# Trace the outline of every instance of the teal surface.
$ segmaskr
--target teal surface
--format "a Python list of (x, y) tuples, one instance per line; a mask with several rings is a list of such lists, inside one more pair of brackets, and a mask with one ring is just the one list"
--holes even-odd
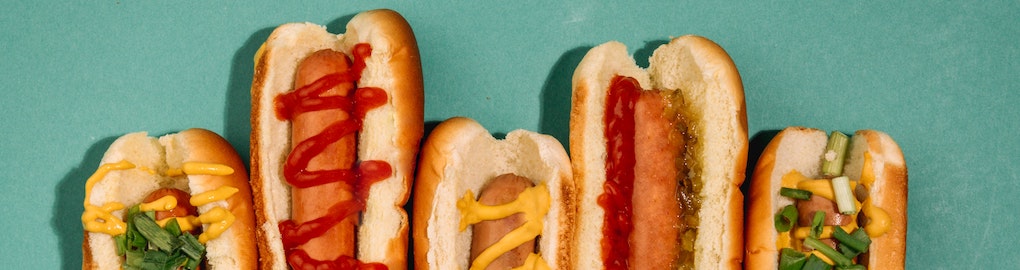
[(791, 124), (847, 131), (868, 128), (886, 131), (898, 141), (906, 156), (910, 174), (907, 269), (1020, 268), (1020, 218), (1020, 171), (1018, 167), (1020, 103), (1020, 2), (1011, 1), (804, 1), (722, 3), (677, 1), (647, 1), (642, 3), (570, 1), (528, 1), (515, 3), (378, 1), (372, 4), (331, 1), (238, 1), (14, 1), (0, 10), (0, 88), (0, 124), (0, 165), (5, 175), (0, 194), (0, 265), (6, 269), (80, 269), (81, 214), (84, 183), (113, 139), (127, 132), (146, 131), (158, 135), (193, 127), (208, 128), (225, 136), (247, 159), (252, 55), (276, 25), (303, 20), (327, 25), (336, 33), (358, 11), (387, 7), (401, 12), (414, 28), (422, 55), (426, 94), (425, 120), (431, 125), (452, 116), (471, 116), (497, 134), (520, 128), (552, 134), (566, 144), (571, 74), (583, 55), (590, 47), (614, 39), (625, 43), (641, 58), (647, 58), (651, 47), (677, 35), (694, 34), (706, 36), (723, 46), (735, 61), (745, 86), (752, 163), (775, 131)]

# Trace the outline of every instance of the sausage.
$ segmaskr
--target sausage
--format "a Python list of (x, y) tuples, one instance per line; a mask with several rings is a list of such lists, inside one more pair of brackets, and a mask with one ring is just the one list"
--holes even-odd
[[(319, 218), (329, 214), (328, 209), (337, 204), (354, 198), (351, 186), (342, 183), (334, 182), (312, 187), (292, 189), (292, 220), (299, 224)], [(319, 237), (314, 238), (297, 247), (307, 252), (312, 259), (321, 260), (333, 260), (343, 255), (354, 256), (356, 216), (346, 218)], [(351, 62), (344, 53), (327, 49), (315, 52), (303, 60), (296, 70), (294, 87), (296, 89), (309, 84), (326, 75), (350, 70)], [(350, 114), (341, 109), (328, 109), (324, 110), (304, 112), (293, 116), (291, 130), (292, 146), (320, 133), (330, 124), (350, 118)], [(331, 144), (320, 154), (311, 159), (306, 170), (310, 171), (338, 169), (351, 169), (356, 161), (356, 134), (350, 134)], [(354, 84), (349, 82), (339, 84), (323, 93), (322, 96), (348, 96), (353, 92)]]
[[(470, 254), (470, 261), (474, 261), (480, 253), (506, 235), (526, 222), (524, 214), (518, 213), (501, 219), (481, 221), (473, 226), (473, 236)], [(478, 202), (485, 205), (499, 205), (512, 202), (526, 189), (533, 186), (532, 181), (527, 178), (511, 174), (503, 174), (492, 179), (480, 192)], [(535, 241), (531, 240), (500, 256), (485, 269), (509, 269), (523, 265), (526, 259), (535, 250)]]
[(634, 177), (634, 189), (632, 198), (633, 222), (634, 227), (630, 240), (631, 252), (628, 260), (633, 269), (668, 269), (679, 256), (679, 245), (662, 245), (679, 239), (678, 219), (661, 217), (680, 217), (682, 210), (677, 200), (678, 184), (678, 169), (676, 164), (683, 146), (682, 136), (673, 136), (674, 129), (670, 120), (665, 116), (666, 104), (662, 94), (656, 91), (643, 91), (635, 106), (635, 127), (634, 150), (635, 154)]
[(167, 218), (176, 217), (194, 216), (198, 213), (196, 207), (190, 204), (190, 194), (182, 190), (174, 188), (162, 188), (154, 191), (147, 196), (143, 201), (145, 203), (150, 203), (166, 196), (172, 196), (177, 200), (177, 205), (175, 208), (168, 211), (155, 211), (155, 220), (162, 220)]
[(841, 226), (849, 224), (851, 221), (851, 216), (842, 214), (838, 210), (836, 203), (823, 197), (812, 195), (809, 200), (796, 200), (796, 206), (798, 210), (798, 225), (804, 227), (811, 226), (812, 221), (816, 212), (821, 211), (825, 213), (825, 218), (822, 225), (829, 226), (837, 225)]

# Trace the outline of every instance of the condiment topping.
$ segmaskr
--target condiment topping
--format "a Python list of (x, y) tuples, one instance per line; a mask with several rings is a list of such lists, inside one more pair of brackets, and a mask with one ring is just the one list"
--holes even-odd
[[(137, 166), (125, 160), (115, 163), (103, 164), (87, 181), (85, 190), (86, 194), (84, 203), (85, 211), (81, 218), (86, 231), (112, 235), (117, 247), (117, 254), (124, 257), (124, 268), (132, 268), (149, 269), (155, 267), (170, 269), (197, 269), (204, 259), (205, 249), (204, 244), (220, 236), (234, 223), (236, 217), (228, 210), (219, 206), (214, 207), (205, 213), (196, 217), (197, 211), (195, 206), (227, 199), (237, 192), (237, 188), (225, 186), (197, 195), (198, 199), (181, 190), (170, 188), (164, 188), (153, 191), (143, 202), (129, 209), (124, 221), (112, 212), (125, 209), (123, 203), (109, 202), (100, 207), (90, 203), (92, 188), (111, 171), (135, 169), (146, 173), (174, 177), (190, 174), (219, 175), (231, 175), (234, 171), (231, 167), (221, 164), (186, 162), (179, 168), (171, 168), (161, 173), (151, 168)], [(181, 232), (192, 232), (204, 224), (210, 224), (208, 228), (196, 238), (191, 234)], [(189, 204), (180, 204), (186, 200)]]
[[(891, 221), (886, 211), (872, 205), (871, 199), (866, 196), (855, 196), (854, 189), (860, 185), (866, 193), (875, 180), (869, 152), (864, 151), (864, 164), (859, 181), (852, 181), (842, 174), (843, 155), (846, 151), (848, 138), (840, 132), (833, 132), (822, 160), (825, 164), (821, 167), (825, 178), (812, 180), (794, 169), (782, 176), (781, 183), (782, 189), (803, 191), (808, 194), (808, 198), (796, 198), (796, 209), (802, 217), (809, 214), (824, 218), (824, 223), (814, 224), (810, 227), (798, 227), (789, 232), (786, 223), (780, 221), (791, 214), (781, 211), (776, 214), (776, 223), (778, 234), (776, 243), (777, 249), (781, 250), (780, 263), (781, 269), (808, 269), (801, 260), (809, 255), (820, 263), (845, 267), (861, 267), (852, 260), (862, 254), (866, 254), (871, 238), (881, 236), (890, 229)], [(858, 216), (862, 212), (867, 219), (867, 223), (858, 225)]]
[(640, 95), (641, 88), (635, 79), (628, 77), (617, 76), (612, 79), (606, 103), (604, 120), (605, 126), (605, 138), (607, 138), (606, 179), (604, 186), (605, 193), (598, 197), (598, 204), (605, 210), (605, 219), (603, 224), (602, 255), (603, 262), (607, 269), (628, 269), (629, 265), (627, 260), (630, 253), (629, 237), (633, 229), (632, 218), (632, 199), (634, 179), (633, 168), (635, 164), (634, 142), (635, 132), (634, 113), (635, 105)]
[(383, 89), (366, 87), (356, 89), (352, 96), (322, 96), (323, 93), (340, 84), (357, 82), (366, 66), (365, 59), (371, 55), (371, 45), (361, 42), (353, 47), (353, 66), (345, 72), (326, 75), (309, 84), (274, 98), (277, 117), (281, 119), (290, 120), (302, 113), (322, 110), (340, 109), (354, 116), (347, 119), (330, 124), (322, 132), (303, 141), (297, 142), (284, 164), (284, 177), (289, 184), (295, 188), (307, 188), (329, 183), (342, 182), (355, 188), (355, 198), (340, 203), (330, 208), (329, 215), (299, 224), (291, 220), (282, 221), (279, 225), (289, 264), (296, 269), (316, 267), (339, 267), (350, 264), (377, 267), (382, 266), (377, 264), (363, 265), (351, 258), (344, 256), (332, 261), (315, 260), (297, 246), (321, 235), (348, 216), (356, 214), (364, 209), (364, 202), (368, 189), (374, 183), (392, 176), (392, 167), (384, 161), (372, 160), (361, 161), (354, 169), (339, 169), (311, 171), (307, 169), (312, 159), (325, 151), (326, 147), (349, 135), (357, 133), (362, 127), (362, 122), (368, 111), (386, 104), (388, 97)]
[[(523, 212), (526, 222), (483, 251), (472, 263), (470, 269), (474, 270), (485, 269), (494, 260), (502, 254), (507, 252), (526, 242), (534, 239), (542, 233), (543, 226), (542, 219), (548, 213), (550, 205), (550, 197), (548, 187), (544, 182), (533, 187), (528, 187), (513, 201), (507, 204), (492, 206), (479, 203), (471, 191), (467, 191), (463, 198), (457, 202), (457, 206), (461, 213), (460, 230), (465, 230), (469, 226), (485, 220), (498, 220), (514, 214)], [(524, 270), (537, 269), (548, 269), (547, 263), (537, 254), (532, 254), (520, 269)]]
[[(151, 168), (137, 167), (126, 160), (115, 163), (102, 164), (97, 170), (86, 182), (85, 192), (84, 211), (81, 218), (85, 231), (108, 234), (114, 236), (125, 234), (127, 227), (126, 223), (111, 212), (126, 209), (123, 204), (115, 202), (108, 202), (101, 206), (97, 206), (90, 203), (92, 188), (111, 171), (134, 169), (153, 174), (160, 174)], [(226, 165), (209, 163), (185, 162), (181, 168), (171, 168), (161, 174), (167, 176), (180, 176), (186, 174), (225, 175), (233, 174), (233, 169)], [(153, 201), (139, 205), (141, 211), (170, 211), (176, 208), (180, 202), (172, 196), (163, 196)], [(182, 228), (189, 228), (206, 223), (222, 223), (227, 220), (233, 220), (233, 215), (226, 211), (222, 215), (206, 218), (204, 222), (200, 219), (184, 219), (179, 221), (190, 221), (181, 223)], [(219, 188), (220, 192), (211, 192), (218, 194), (216, 200), (223, 200), (234, 193), (226, 194), (222, 191), (232, 189), (236, 192), (236, 188), (223, 186)], [(163, 227), (169, 219), (164, 217), (160, 222)], [(220, 234), (209, 235), (206, 240), (212, 239)], [(224, 231), (230, 224), (226, 224)]]

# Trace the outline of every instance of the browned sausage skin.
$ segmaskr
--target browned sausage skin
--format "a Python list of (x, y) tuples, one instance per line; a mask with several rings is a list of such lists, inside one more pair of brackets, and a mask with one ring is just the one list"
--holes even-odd
[(634, 150), (635, 154), (634, 177), (634, 190), (632, 198), (632, 223), (634, 227), (629, 239), (631, 250), (628, 260), (632, 269), (669, 269), (680, 255), (679, 245), (664, 245), (664, 239), (680, 239), (679, 222), (677, 218), (662, 218), (666, 217), (680, 217), (684, 210), (678, 202), (678, 179), (679, 171), (676, 161), (682, 158), (680, 151), (683, 147), (683, 136), (675, 128), (671, 118), (666, 115), (668, 105), (663, 93), (656, 91), (642, 91), (635, 105), (634, 121), (635, 129)]
[[(352, 188), (342, 182), (333, 182), (312, 187), (292, 189), (292, 219), (299, 224), (329, 215), (330, 208), (339, 203), (353, 198)], [(336, 259), (341, 256), (354, 256), (356, 216), (349, 216), (320, 236), (309, 240), (300, 246), (313, 259), (327, 261)], [(299, 65), (295, 76), (294, 89), (300, 88), (330, 74), (340, 73), (349, 69), (351, 64), (349, 58), (343, 53), (328, 49), (318, 51), (305, 58)], [(327, 109), (323, 110), (303, 112), (294, 116), (292, 122), (292, 142), (300, 142), (319, 134), (327, 127), (336, 122), (343, 121), (351, 117), (344, 109)], [(312, 171), (343, 169), (351, 169), (357, 160), (356, 151), (356, 135), (352, 133), (331, 144), (321, 153), (309, 162), (307, 170)], [(348, 82), (339, 84), (323, 93), (322, 96), (348, 96), (354, 88), (353, 83)]]
[(828, 226), (837, 225), (841, 226), (849, 224), (852, 220), (850, 215), (845, 215), (839, 212), (835, 202), (820, 196), (812, 195), (809, 200), (798, 200), (795, 202), (798, 210), (798, 225), (806, 227), (811, 226), (812, 220), (816, 212), (820, 211), (825, 213), (825, 218), (823, 221), (823, 225)]

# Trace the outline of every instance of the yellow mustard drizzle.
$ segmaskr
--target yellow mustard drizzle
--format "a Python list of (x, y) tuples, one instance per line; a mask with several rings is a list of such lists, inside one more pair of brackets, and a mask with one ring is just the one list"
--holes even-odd
[(85, 205), (85, 210), (81, 218), (84, 227), (86, 231), (103, 233), (115, 236), (123, 234), (126, 232), (127, 226), (125, 222), (114, 216), (113, 216), (111, 212), (123, 209), (125, 205), (115, 202), (110, 202), (105, 204), (101, 207), (89, 204)]
[[(111, 213), (115, 211), (126, 208), (123, 204), (112, 202), (107, 203), (100, 207), (90, 203), (90, 195), (94, 186), (110, 172), (116, 170), (137, 169), (152, 174), (159, 174), (154, 169), (146, 167), (139, 167), (125, 160), (115, 163), (102, 164), (93, 175), (86, 180), (84, 206), (85, 210), (80, 218), (86, 231), (102, 233), (117, 236), (126, 232), (126, 223)], [(221, 207), (216, 207), (208, 212), (197, 217), (192, 216), (176, 218), (182, 231), (193, 231), (198, 226), (205, 224), (210, 224), (209, 228), (199, 236), (199, 241), (203, 244), (210, 240), (218, 237), (234, 223), (235, 217), (228, 211)], [(197, 174), (222, 176), (234, 174), (233, 168), (222, 164), (195, 162), (185, 162), (181, 168), (170, 168), (163, 174), (171, 177), (176, 176)], [(226, 199), (238, 192), (238, 188), (224, 186), (192, 197), (189, 203), (195, 206), (200, 206), (216, 201)], [(178, 202), (173, 196), (165, 196), (150, 203), (143, 203), (139, 205), (141, 211), (166, 211), (175, 208)], [(161, 227), (165, 227), (171, 218), (156, 221)]]
[(236, 217), (224, 208), (220, 207), (214, 207), (213, 209), (199, 216), (196, 220), (197, 223), (202, 224), (209, 224), (210, 226), (203, 233), (199, 235), (198, 240), (199, 242), (204, 244), (213, 239), (217, 238), (233, 224)]
[(172, 168), (167, 170), (166, 175), (169, 176), (194, 175), (210, 175), (223, 176), (233, 174), (234, 169), (226, 165), (220, 164), (196, 162), (186, 162), (182, 164), (182, 168)]
[(133, 169), (135, 165), (126, 161), (121, 161), (116, 163), (110, 163), (101, 165), (94, 174), (90, 176), (86, 182), (85, 189), (85, 198), (83, 203), (85, 210), (81, 216), (81, 220), (86, 231), (104, 233), (114, 236), (122, 234), (126, 232), (126, 223), (112, 214), (113, 211), (124, 209), (124, 205), (114, 202), (105, 203), (102, 207), (90, 204), (90, 195), (93, 188), (97, 182), (104, 178), (110, 172), (114, 170), (120, 170)]
[(888, 231), (891, 225), (891, 221), (889, 215), (882, 209), (872, 205), (870, 199), (866, 199), (862, 210), (868, 219), (868, 224), (863, 227), (870, 237), (879, 237)]
[(194, 231), (196, 227), (202, 223), (197, 222), (197, 217), (188, 215), (190, 216), (178, 217), (172, 217), (159, 220), (155, 221), (159, 226), (165, 228), (167, 224), (171, 220), (176, 219), (178, 224), (181, 231)]
[[(880, 208), (873, 205), (870, 198), (868, 198), (863, 202), (862, 211), (869, 220), (868, 224), (863, 227), (870, 237), (879, 237), (889, 230), (892, 222), (887, 212)], [(864, 151), (861, 179), (861, 183), (868, 189), (873, 185), (875, 178), (870, 152)]]
[(196, 206), (201, 206), (216, 201), (224, 200), (230, 197), (239, 191), (238, 189), (233, 187), (227, 186), (222, 186), (217, 189), (205, 192), (192, 196), (189, 201), (191, 205)]
[(148, 203), (141, 203), (138, 208), (142, 211), (168, 211), (173, 209), (177, 207), (177, 198), (171, 195), (167, 195)]
[(86, 183), (85, 190), (86, 192), (84, 202), (83, 204), (87, 206), (89, 205), (91, 191), (96, 183), (100, 180), (104, 178), (110, 171), (117, 170), (122, 170), (131, 169), (135, 167), (135, 165), (127, 161), (121, 161), (117, 163), (110, 163), (101, 165), (93, 175), (89, 177)]
[(871, 159), (870, 152), (865, 151), (863, 155), (863, 163), (861, 177), (860, 181), (867, 188), (870, 190), (871, 185), (875, 182), (875, 177)]
[[(469, 190), (462, 199), (457, 202), (457, 206), (462, 215), (459, 228), (461, 232), (471, 225), (486, 220), (498, 220), (517, 213), (523, 213), (526, 221), (519, 227), (513, 230), (498, 241), (483, 251), (472, 263), (470, 269), (475, 270), (486, 269), (488, 265), (502, 254), (507, 252), (528, 241), (533, 239), (542, 233), (542, 219), (548, 213), (550, 205), (550, 197), (548, 188), (544, 182), (536, 186), (527, 188), (513, 201), (506, 204), (494, 206), (484, 205), (475, 200), (474, 194)], [(533, 261), (517, 269), (527, 270), (536, 269), (549, 269), (547, 264), (538, 254), (531, 254), (528, 259)]]

